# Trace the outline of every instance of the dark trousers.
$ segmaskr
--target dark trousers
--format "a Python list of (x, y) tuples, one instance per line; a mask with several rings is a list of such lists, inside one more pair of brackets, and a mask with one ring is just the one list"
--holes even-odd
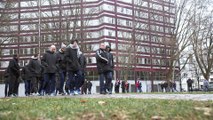
[(78, 70), (80, 71), (74, 71), (76, 72), (70, 71), (68, 71), (68, 79), (66, 83), (66, 86), (69, 88), (67, 89), (71, 91), (69, 92), (73, 92), (75, 90), (79, 90), (80, 89), (83, 78), (82, 75), (82, 71)]
[(5, 78), (5, 97), (8, 97), (9, 87), (9, 83), (8, 78), (9, 77)]
[(44, 91), (48, 94), (55, 94), (55, 85), (56, 81), (55, 77), (55, 73), (45, 73), (44, 76), (44, 81), (42, 89)]
[(81, 81), (79, 85), (81, 87), (82, 87), (85, 81), (85, 76), (84, 71), (81, 71), (82, 75), (80, 76), (82, 76)]
[(64, 93), (64, 84), (66, 75), (66, 71), (61, 70), (59, 73), (59, 80), (60, 78), (59, 87), (59, 93)]
[[(38, 93), (41, 94), (42, 94), (42, 92), (44, 81), (43, 77), (42, 76), (39, 80), (39, 84)], [(45, 89), (44, 91), (46, 91)]]
[(122, 93), (125, 93), (125, 87), (122, 87)]
[(25, 86), (25, 94), (26, 96), (30, 95), (31, 91), (30, 93), (31, 89), (31, 80), (24, 80)]
[(188, 91), (191, 92), (193, 91), (192, 86), (193, 85), (188, 85)]
[(92, 87), (88, 88), (88, 94), (91, 94), (91, 88)]
[(37, 93), (38, 91), (38, 84), (39, 78), (37, 77), (32, 77), (31, 84), (31, 93)]
[(10, 75), (8, 79), (9, 85), (9, 89), (8, 96), (13, 95), (18, 95), (18, 88), (19, 86), (18, 77), (13, 75)]
[(115, 87), (115, 93), (119, 93), (119, 86), (117, 84)]
[[(101, 74), (99, 74), (100, 86), (100, 93), (105, 92), (106, 92), (107, 89), (109, 92), (113, 92), (111, 90), (112, 74), (112, 72), (105, 72)], [(104, 81), (105, 79), (105, 83)]]

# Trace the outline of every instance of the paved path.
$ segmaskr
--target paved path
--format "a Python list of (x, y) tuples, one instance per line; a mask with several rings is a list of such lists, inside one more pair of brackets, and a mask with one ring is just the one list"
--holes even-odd
[[(133, 94), (118, 94), (104, 95), (96, 94), (88, 95), (84, 95), (68, 96), (69, 95), (61, 96), (53, 96), (55, 97), (49, 96), (42, 96), (41, 98), (47, 97), (52, 98), (66, 98), (64, 97), (69, 98), (127, 98), (144, 99), (161, 99), (178, 100), (187, 100), (204, 101), (213, 101), (213, 94), (135, 94), (131, 93)], [(32, 97), (38, 98), (41, 96), (33, 96)]]
[(82, 95), (74, 96), (72, 97), (87, 98), (130, 98), (147, 99), (165, 99), (182, 100), (191, 100), (202, 101), (206, 101), (210, 100), (213, 101), (213, 94), (117, 94), (105, 95), (95, 94), (93, 95)]
[[(211, 91), (211, 94), (150, 94), (152, 93), (148, 94), (133, 94), (135, 93), (129, 94), (119, 94), (103, 95), (98, 94), (86, 95), (69, 96), (54, 96), (57, 98), (70, 97), (87, 98), (130, 98), (147, 99), (165, 99), (182, 100), (191, 100), (202, 101), (206, 101), (210, 100), (213, 101), (213, 95)], [(4, 85), (1, 85), (0, 83), (0, 98), (3, 98), (4, 96)], [(19, 89), (20, 96), (23, 97), (24, 97), (24, 89)], [(24, 88), (24, 84), (20, 84), (20, 87)], [(39, 96), (34, 96), (37, 97)]]

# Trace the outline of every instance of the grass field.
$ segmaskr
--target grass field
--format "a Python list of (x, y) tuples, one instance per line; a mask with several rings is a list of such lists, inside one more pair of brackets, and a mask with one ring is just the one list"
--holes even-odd
[(198, 101), (173, 100), (168, 100), (146, 99), (137, 99), (127, 98), (129, 99), (113, 98), (102, 99), (88, 98), (85, 99), (81, 98), (46, 98), (48, 97), (40, 98), (34, 98), (6, 98), (0, 99), (0, 120), (44, 120), (48, 119), (49, 120), (53, 119), (60, 120), (110, 120), (151, 120), (149, 119), (158, 120), (212, 120), (213, 116), (213, 101), (202, 102)]

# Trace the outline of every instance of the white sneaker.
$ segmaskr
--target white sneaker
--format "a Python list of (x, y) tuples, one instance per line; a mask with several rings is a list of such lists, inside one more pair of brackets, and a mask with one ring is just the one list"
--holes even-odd
[(74, 93), (74, 95), (78, 95), (79, 94), (77, 90), (75, 90)]

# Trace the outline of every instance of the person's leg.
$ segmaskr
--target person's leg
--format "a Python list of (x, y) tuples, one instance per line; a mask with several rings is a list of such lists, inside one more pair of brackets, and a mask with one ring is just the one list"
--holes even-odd
[(77, 75), (75, 79), (75, 89), (78, 93), (79, 95), (80, 93), (80, 88), (83, 84), (81, 83), (84, 83), (84, 80), (82, 71), (78, 70), (80, 71), (77, 71), (76, 75)]
[(42, 88), (41, 95), (43, 95), (45, 94), (43, 93), (48, 94), (50, 93), (49, 88), (49, 75), (50, 74), (46, 73), (44, 75), (44, 80)]
[(14, 75), (10, 75), (8, 81), (9, 79), (9, 91), (8, 96), (10, 96), (14, 94), (16, 81), (16, 77)]
[(56, 80), (55, 76), (56, 78), (55, 73), (51, 73), (50, 76), (50, 93), (51, 95), (55, 95), (56, 91), (55, 93), (56, 87)]
[(14, 78), (15, 82), (13, 94), (14, 96), (18, 96), (18, 92), (19, 84), (19, 80), (17, 79), (20, 79), (16, 77)]
[(44, 83), (44, 81), (41, 77), (39, 80), (39, 87), (38, 91), (39, 95), (42, 95), (42, 87)]
[(5, 83), (5, 97), (8, 97), (8, 89), (9, 85), (7, 81)]
[(105, 91), (104, 78), (104, 74), (102, 73), (103, 74), (99, 74), (99, 79), (100, 83), (99, 81), (100, 89), (100, 94), (105, 94), (106, 92)]
[(61, 78), (60, 83), (60, 88), (59, 92), (63, 94), (64, 94), (64, 84), (66, 76), (66, 72), (64, 71), (62, 71), (60, 78)]
[(112, 88), (111, 90), (112, 87), (111, 85), (112, 79), (112, 72), (108, 72), (105, 74), (106, 80), (106, 89), (107, 89), (109, 94), (113, 93), (112, 92)]
[(75, 94), (74, 93), (75, 82), (74, 77), (74, 73), (70, 71), (68, 73), (68, 79), (67, 83), (68, 89), (71, 95)]

